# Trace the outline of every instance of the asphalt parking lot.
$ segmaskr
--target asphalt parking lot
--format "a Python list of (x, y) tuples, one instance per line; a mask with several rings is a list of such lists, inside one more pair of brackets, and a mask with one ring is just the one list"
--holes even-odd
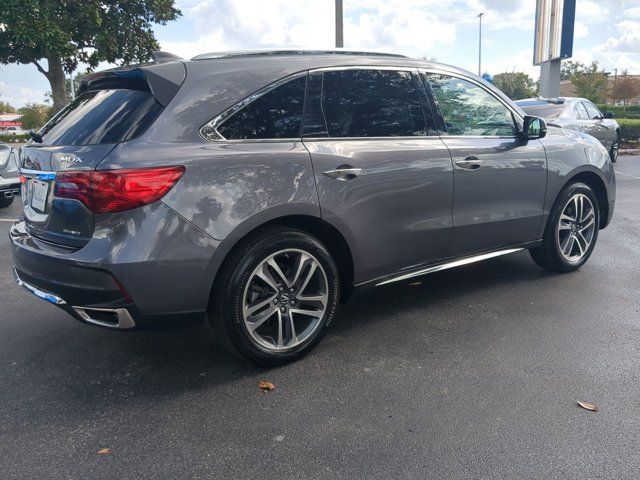
[[(7, 233), (10, 221), (21, 212), (19, 204), (0, 212), (0, 479), (27, 478), (386, 478), (639, 478), (640, 467), (640, 157), (621, 157), (617, 164), (618, 198), (613, 224), (602, 232), (590, 262), (576, 274), (554, 275), (540, 270), (525, 252), (423, 277), (421, 285), (400, 284), (359, 294), (341, 312), (328, 336), (310, 356), (292, 365), (271, 370), (255, 368), (212, 348), (206, 327), (122, 333), (81, 325), (55, 307), (27, 294), (12, 282)], [(267, 394), (258, 390), (259, 380), (271, 380), (276, 389)], [(597, 414), (576, 407), (578, 400), (598, 404)]]

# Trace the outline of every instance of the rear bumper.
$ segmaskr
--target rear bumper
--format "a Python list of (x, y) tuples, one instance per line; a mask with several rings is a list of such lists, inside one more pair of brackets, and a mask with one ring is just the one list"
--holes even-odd
[[(208, 267), (217, 243), (182, 219), (166, 206), (157, 206), (144, 213), (146, 207), (136, 214), (132, 225), (114, 215), (102, 222), (96, 222), (96, 231), (91, 241), (79, 250), (67, 249), (44, 242), (30, 235), (23, 220), (19, 220), (10, 229), (11, 250), (17, 283), (38, 297), (61, 308), (82, 322), (107, 328), (130, 329), (189, 324), (205, 320), (210, 288), (213, 278), (209, 278)], [(165, 231), (164, 227), (170, 227), (170, 232)]]

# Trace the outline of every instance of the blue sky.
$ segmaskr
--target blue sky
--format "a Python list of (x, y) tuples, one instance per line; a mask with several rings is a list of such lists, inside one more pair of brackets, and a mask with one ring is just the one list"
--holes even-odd
[[(373, 49), (429, 58), (477, 71), (478, 13), (485, 12), (483, 24), (483, 71), (494, 74), (506, 71), (525, 71), (537, 80), (538, 68), (532, 66), (535, 0), (343, 0), (345, 19), (345, 47), (353, 49)], [(179, 0), (175, 3), (184, 13), (180, 19), (165, 26), (156, 26), (155, 31), (163, 49), (188, 58), (202, 52), (232, 49), (288, 46), (324, 48), (332, 47), (334, 42), (333, 15), (334, 0)], [(573, 59), (585, 62), (597, 60), (608, 70), (615, 68), (640, 74), (640, 0), (577, 0), (576, 32)], [(0, 99), (19, 106), (27, 102), (41, 102), (49, 88), (47, 80), (31, 65), (0, 66)]]

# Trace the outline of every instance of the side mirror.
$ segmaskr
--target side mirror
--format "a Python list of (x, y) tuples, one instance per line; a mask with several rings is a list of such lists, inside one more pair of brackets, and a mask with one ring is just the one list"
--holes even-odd
[(610, 112), (607, 111), (603, 112), (603, 117), (601, 118), (608, 119), (613, 119), (614, 117), (614, 116), (613, 112)]
[(522, 137), (527, 140), (538, 139), (545, 138), (547, 131), (547, 126), (544, 120), (538, 117), (530, 116), (525, 116), (523, 126)]

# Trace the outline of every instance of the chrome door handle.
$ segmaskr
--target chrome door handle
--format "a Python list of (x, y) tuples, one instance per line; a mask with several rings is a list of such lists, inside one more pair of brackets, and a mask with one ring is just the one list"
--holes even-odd
[(332, 170), (324, 171), (323, 174), (328, 177), (336, 180), (345, 181), (350, 180), (358, 176), (362, 172), (362, 168), (354, 168), (350, 166), (346, 167), (341, 166)]
[(462, 160), (456, 161), (455, 164), (459, 167), (464, 169), (473, 170), (479, 169), (483, 165), (483, 161), (474, 156), (470, 156)]

